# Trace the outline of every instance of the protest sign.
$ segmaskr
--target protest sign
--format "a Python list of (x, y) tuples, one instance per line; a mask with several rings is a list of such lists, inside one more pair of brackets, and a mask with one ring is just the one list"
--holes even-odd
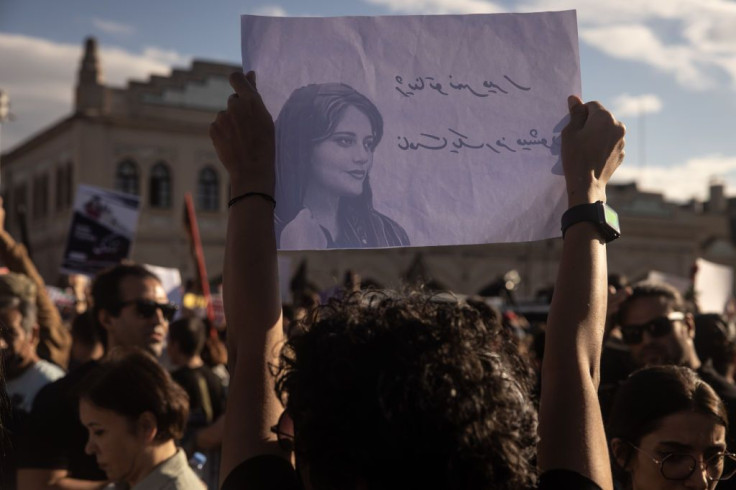
[(701, 313), (724, 313), (726, 305), (733, 293), (733, 267), (721, 265), (699, 258), (696, 261), (696, 270), (694, 280), (694, 287), (696, 300)]
[[(176, 268), (170, 268), (148, 264), (144, 264), (145, 267), (159, 278), (170, 302), (174, 303), (180, 307), (182, 304), (182, 280), (180, 271)], [(175, 318), (179, 318), (181, 312), (179, 311), (175, 317)]]
[(77, 190), (66, 248), (61, 268), (62, 273), (70, 274), (77, 273), (92, 276), (128, 257), (137, 226), (140, 198), (136, 196), (85, 185), (80, 185)]
[(559, 218), (567, 205), (560, 158), (560, 133), (566, 122), (568, 95), (581, 93), (576, 18), (574, 11), (546, 13), (479, 15), (315, 18), (278, 18), (242, 16), (242, 49), (244, 69), (257, 71), (259, 91), (276, 122), (277, 142), (276, 230), (279, 249), (369, 248), (376, 247), (445, 245), (536, 240), (560, 236)]

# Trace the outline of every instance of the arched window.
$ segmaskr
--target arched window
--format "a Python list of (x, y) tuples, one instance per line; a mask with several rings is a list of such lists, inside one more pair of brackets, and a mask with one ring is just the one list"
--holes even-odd
[(55, 184), (56, 210), (59, 211), (64, 209), (66, 204), (66, 176), (67, 168), (66, 164), (56, 168), (56, 175)]
[(72, 181), (73, 179), (73, 162), (68, 162), (56, 168), (56, 198), (55, 202), (57, 211), (61, 211), (70, 207), (73, 199)]
[(125, 193), (137, 195), (139, 194), (139, 182), (138, 169), (136, 163), (131, 160), (124, 160), (118, 164), (115, 179), (115, 189)]
[(209, 166), (202, 169), (199, 174), (198, 183), (198, 209), (204, 211), (217, 211), (219, 208), (219, 182), (217, 172), (211, 167)]
[(149, 200), (151, 208), (169, 208), (171, 205), (171, 180), (169, 168), (164, 162), (159, 162), (152, 167), (149, 189)]
[(68, 208), (72, 206), (73, 200), (75, 196), (74, 181), (74, 163), (70, 161), (67, 167), (66, 175), (66, 180), (65, 184), (66, 188), (66, 198), (65, 207)]

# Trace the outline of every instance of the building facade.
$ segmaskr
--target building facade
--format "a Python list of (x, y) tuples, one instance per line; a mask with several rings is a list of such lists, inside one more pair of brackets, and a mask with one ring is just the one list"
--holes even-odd
[(224, 108), (227, 97), (232, 91), (227, 77), (240, 66), (197, 61), (187, 70), (174, 70), (169, 77), (152, 76), (147, 82), (130, 82), (123, 89), (104, 85), (95, 39), (87, 39), (79, 70), (74, 110), (72, 114), (3, 155), (2, 180), (8, 218), (7, 225), (10, 232), (19, 239), (23, 236), (23, 213), (34, 260), (43, 276), (52, 284), (57, 280), (67, 235), (76, 185), (85, 184), (137, 194), (141, 197), (141, 213), (131, 258), (141, 262), (180, 269), (184, 277), (194, 277), (195, 271), (183, 225), (183, 205), (185, 192), (191, 192), (194, 199), (208, 270), (214, 275), (221, 273), (223, 256), (228, 192), (227, 174), (219, 163), (208, 136), (208, 128), (217, 111)]
[[(76, 185), (87, 184), (141, 195), (142, 207), (131, 259), (141, 262), (180, 269), (185, 279), (196, 275), (183, 223), (184, 193), (193, 193), (209, 276), (216, 279), (222, 272), (229, 187), (225, 170), (219, 165), (208, 135), (208, 127), (231, 93), (227, 77), (240, 66), (195, 60), (188, 70), (175, 69), (168, 77), (153, 76), (146, 82), (131, 81), (122, 89), (105, 85), (95, 40), (87, 39), (80, 65), (73, 113), (2, 155), (2, 181), (9, 231), (20, 240), (25, 222), (34, 260), (49, 284), (58, 281)], [(406, 276), (427, 278), (461, 293), (474, 294), (509, 271), (516, 270), (523, 281), (518, 285), (519, 296), (526, 297), (553, 284), (561, 249), (561, 239), (530, 243), (404, 249), (283, 253), (293, 270), (306, 259), (309, 280), (324, 289), (341, 284), (347, 269), (385, 286), (398, 286)], [(608, 201), (620, 213), (624, 237), (609, 246), (609, 270), (639, 279), (651, 269), (687, 278), (696, 257), (736, 267), (732, 229), (736, 229), (736, 201), (726, 198), (723, 184), (713, 184), (708, 202), (681, 205), (665, 201), (661, 194), (642, 192), (633, 184), (609, 186)]]

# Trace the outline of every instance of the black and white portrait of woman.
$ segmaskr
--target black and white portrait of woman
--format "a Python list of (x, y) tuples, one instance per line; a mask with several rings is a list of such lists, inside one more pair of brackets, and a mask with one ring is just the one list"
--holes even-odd
[(369, 99), (346, 84), (338, 83), (309, 84), (296, 89), (284, 104), (275, 123), (277, 143), (276, 234), (280, 249), (318, 249), (409, 246), (409, 237), (402, 226), (374, 208), (370, 177), (375, 151), (383, 135), (383, 119), (377, 108)]

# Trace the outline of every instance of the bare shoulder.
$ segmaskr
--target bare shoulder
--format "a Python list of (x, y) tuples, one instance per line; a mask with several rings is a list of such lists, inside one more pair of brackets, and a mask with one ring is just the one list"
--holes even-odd
[(323, 249), (327, 247), (327, 239), (321, 227), (313, 217), (310, 209), (304, 208), (298, 213), (294, 219), (285, 225), (281, 233), (280, 242), (282, 249)]

